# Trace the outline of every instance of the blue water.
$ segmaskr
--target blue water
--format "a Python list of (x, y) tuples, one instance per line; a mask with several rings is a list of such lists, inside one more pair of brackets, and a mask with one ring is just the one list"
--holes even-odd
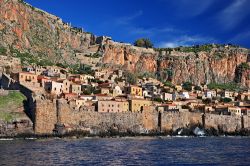
[(108, 138), (103, 139), (99, 138), (71, 139), (60, 139), (38, 140), (26, 140), (0, 141), (0, 165), (112, 165), (116, 166), (119, 165), (200, 165), (250, 165), (250, 138), (234, 137), (218, 137), (196, 138), (192, 138), (187, 138)]

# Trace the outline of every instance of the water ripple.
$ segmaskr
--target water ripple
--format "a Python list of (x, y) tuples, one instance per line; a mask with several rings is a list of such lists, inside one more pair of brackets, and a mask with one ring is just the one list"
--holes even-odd
[(101, 139), (97, 138), (76, 140), (64, 139), (66, 140), (19, 140), (15, 141), (11, 140), (0, 141), (0, 165), (72, 165), (107, 165), (111, 166), (128, 165), (250, 165), (250, 138), (237, 137), (227, 138), (213, 138), (166, 138), (162, 139), (154, 138), (119, 138)]

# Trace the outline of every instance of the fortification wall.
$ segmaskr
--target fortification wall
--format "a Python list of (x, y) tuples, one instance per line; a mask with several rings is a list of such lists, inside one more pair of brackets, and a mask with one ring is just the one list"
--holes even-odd
[(94, 133), (106, 132), (113, 129), (122, 132), (126, 132), (145, 133), (153, 131), (171, 131), (169, 130), (175, 131), (180, 128), (184, 128), (188, 127), (192, 125), (199, 124), (205, 126), (207, 129), (212, 128), (226, 132), (233, 132), (238, 131), (244, 127), (245, 128), (250, 129), (250, 117), (244, 116), (243, 118), (236, 116), (217, 115), (211, 114), (206, 114), (204, 117), (202, 113), (182, 112), (164, 112), (159, 114), (157, 111), (147, 111), (136, 113), (129, 112), (123, 113), (100, 113), (96, 112), (80, 111), (72, 110), (69, 106), (65, 100), (60, 100), (52, 102), (44, 100), (46, 101), (36, 101), (35, 126), (35, 133), (43, 134), (48, 133), (52, 133), (55, 127), (55, 124), (63, 124), (68, 130), (81, 129), (85, 129), (90, 131)]
[(141, 113), (130, 113), (132, 112), (124, 113), (102, 113), (94, 112), (80, 111), (72, 110), (68, 105), (65, 100), (59, 100), (58, 103), (44, 100), (43, 101), (37, 100), (36, 105), (37, 105), (35, 115), (35, 133), (39, 134), (52, 133), (56, 124), (64, 124), (66, 128), (77, 129), (81, 128), (88, 129), (95, 133), (103, 132), (107, 131), (111, 129), (115, 129), (120, 132), (127, 132), (129, 131), (138, 133), (154, 131), (158, 129), (158, 114), (155, 110), (154, 112), (149, 111)]
[(243, 122), (243, 127), (246, 129), (250, 130), (250, 116), (243, 116), (243, 120), (242, 124)]
[(65, 101), (61, 100), (60, 103), (60, 115), (59, 122), (67, 126), (76, 126), (84, 128), (89, 128), (94, 132), (103, 132), (107, 131), (111, 129), (115, 129), (119, 131), (120, 132), (125, 132), (130, 131), (139, 133), (144, 132), (155, 130), (157, 129), (158, 117), (158, 113), (156, 112), (130, 113), (132, 112), (124, 113), (100, 113), (96, 112), (78, 111), (71, 110), (67, 104), (66, 105)]
[(35, 117), (34, 126), (34, 130), (36, 134), (47, 134), (52, 133), (55, 127), (55, 125), (57, 122), (57, 112), (55, 100), (54, 102), (47, 100), (40, 101), (42, 100), (37, 100), (36, 102)]
[(197, 124), (203, 124), (202, 119), (202, 114), (198, 113), (184, 112), (164, 112), (162, 113), (161, 124), (161, 130), (164, 131), (168, 131), (172, 130), (174, 131), (179, 128), (189, 127), (188, 126), (190, 125)]
[(233, 132), (238, 131), (243, 128), (242, 124), (242, 120), (240, 116), (221, 115), (210, 114), (206, 114), (205, 119), (205, 127), (208, 128), (214, 128), (218, 130), (218, 129), (226, 132)]

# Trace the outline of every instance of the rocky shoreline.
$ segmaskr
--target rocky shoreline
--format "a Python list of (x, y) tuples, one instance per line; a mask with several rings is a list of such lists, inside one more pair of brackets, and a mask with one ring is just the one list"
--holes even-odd
[(232, 136), (245, 136), (249, 137), (250, 135), (250, 131), (245, 129), (233, 132), (224, 132), (220, 130), (217, 130), (213, 128), (207, 129), (203, 129), (198, 127), (198, 130), (205, 134), (201, 134), (197, 133), (197, 126), (191, 126), (193, 127), (185, 128), (181, 128), (175, 131), (163, 131), (165, 132), (154, 131), (147, 133), (142, 133), (124, 132), (120, 132), (116, 130), (111, 130), (94, 134), (87, 131), (73, 130), (75, 131), (68, 132), (61, 134), (56, 133), (52, 134), (35, 134), (30, 132), (24, 133), (13, 134), (13, 133), (10, 135), (6, 134), (4, 135), (0, 135), (0, 140), (3, 139), (39, 139), (60, 138), (73, 138), (77, 139), (84, 138), (92, 138), (96, 137), (101, 138), (114, 138), (135, 137), (186, 137), (211, 137)]

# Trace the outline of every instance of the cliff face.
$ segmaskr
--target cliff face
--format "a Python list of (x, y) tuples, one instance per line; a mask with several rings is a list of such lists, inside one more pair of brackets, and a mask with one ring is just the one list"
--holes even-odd
[[(237, 82), (241, 82), (243, 86), (248, 86), (249, 84), (248, 78), (242, 73), (237, 72), (237, 68), (243, 63), (246, 63), (248, 58), (248, 50), (244, 49), (236, 48), (232, 48), (228, 49), (224, 48), (223, 51), (218, 54), (218, 49), (216, 49), (211, 52), (188, 53), (188, 54), (178, 52), (174, 55), (169, 55), (162, 58), (159, 62), (159, 67), (158, 69), (162, 76), (163, 77), (173, 82), (179, 84), (183, 82), (188, 81), (192, 82), (196, 84), (201, 84), (213, 82), (224, 83), (231, 82), (235, 81)], [(239, 81), (236, 81), (237, 77), (243, 78)]]
[[(93, 35), (76, 28), (72, 28), (57, 17), (35, 8), (26, 4), (20, 0), (0, 0), (0, 47), (10, 48), (15, 48), (22, 51), (31, 53), (36, 56), (51, 60), (55, 62), (63, 62), (72, 63), (79, 62), (79, 58), (82, 63), (87, 63), (83, 56), (97, 53), (102, 55), (100, 62), (104, 64), (109, 64), (114, 67), (119, 66), (132, 72), (145, 72), (156, 73), (162, 81), (166, 80), (179, 84), (186, 81), (190, 81), (196, 84), (215, 82), (223, 83), (235, 81), (245, 86), (250, 87), (249, 75), (250, 71), (249, 69), (242, 71), (238, 70), (239, 65), (243, 63), (248, 63), (249, 50), (241, 48), (231, 47), (226, 47), (214, 48), (210, 51), (186, 52), (176, 51), (165, 53), (151, 49), (140, 48), (125, 44), (114, 42), (107, 38), (97, 38)], [(79, 56), (75, 56), (77, 52)]]
[(103, 59), (103, 63), (113, 64), (117, 65), (121, 65), (124, 68), (132, 72), (156, 72), (157, 70), (157, 61), (158, 53), (151, 49), (140, 48), (129, 45), (118, 43), (111, 41), (104, 45), (103, 52), (104, 52)]
[(61, 19), (57, 17), (44, 12), (28, 5), (23, 2), (16, 0), (0, 0), (0, 45), (8, 48), (12, 47), (22, 51), (29, 52), (35, 55), (41, 55), (59, 61), (63, 58), (66, 61), (70, 61), (74, 60), (73, 57), (75, 51), (79, 51), (87, 49), (91, 44), (95, 40), (93, 35), (87, 33), (83, 33), (79, 30), (73, 29), (67, 24), (63, 23)]
[(192, 82), (196, 84), (202, 84), (214, 82), (223, 83), (231, 82), (235, 81), (243, 85), (249, 87), (250, 85), (249, 78), (249, 69), (242, 72), (237, 72), (237, 68), (243, 63), (248, 63), (249, 50), (241, 48), (235, 47), (215, 47), (208, 52), (202, 51), (194, 53), (195, 52), (189, 52), (187, 53), (179, 51), (174, 51), (170, 53), (163, 53), (150, 49), (140, 48), (128, 45), (113, 43), (115, 42), (110, 41), (104, 46), (104, 50), (103, 63), (107, 63), (111, 64), (120, 65), (126, 69), (136, 73), (145, 72), (157, 73), (160, 79), (165, 80), (171, 81), (173, 83), (180, 84), (184, 82), (188, 81)]

